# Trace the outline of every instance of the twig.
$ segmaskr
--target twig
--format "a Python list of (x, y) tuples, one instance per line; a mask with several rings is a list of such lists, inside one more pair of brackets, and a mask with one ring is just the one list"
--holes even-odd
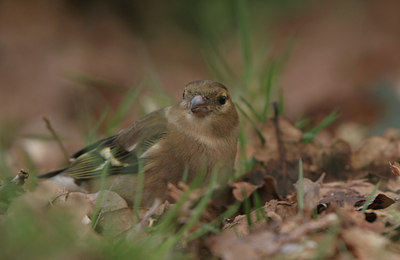
[(51, 124), (48, 118), (47, 117), (43, 117), (43, 119), (45, 123), (47, 128), (51, 133), (53, 137), (57, 142), (64, 155), (67, 162), (69, 162), (69, 156), (67, 151), (61, 140), (51, 125)]
[(13, 199), (18, 196), (24, 192), (24, 190), (22, 186), (24, 185), (27, 178), (28, 178), (29, 174), (23, 170), (20, 170), (18, 174), (12, 179), (7, 179), (6, 182), (1, 185), (0, 186), (0, 200), (1, 204), (4, 204), (0, 208), (0, 213), (4, 213), (2, 212), (7, 209), (12, 199)]
[(22, 186), (25, 182), (28, 177), (29, 177), (29, 173), (27, 172), (22, 169), (21, 169), (17, 175), (10, 181), (13, 182), (18, 186)]
[(151, 208), (146, 212), (143, 218), (137, 226), (136, 225), (136, 230), (139, 230), (145, 226), (145, 224), (152, 215), (154, 215), (157, 210), (161, 204), (161, 200), (160, 199), (156, 199), (153, 204)]
[(279, 109), (278, 104), (277, 102), (273, 102), (274, 113), (274, 117), (273, 119), (275, 127), (278, 147), (281, 164), (282, 176), (282, 190), (283, 196), (286, 196), (287, 173), (286, 160), (286, 150), (283, 142), (281, 136), (281, 132), (279, 126)]

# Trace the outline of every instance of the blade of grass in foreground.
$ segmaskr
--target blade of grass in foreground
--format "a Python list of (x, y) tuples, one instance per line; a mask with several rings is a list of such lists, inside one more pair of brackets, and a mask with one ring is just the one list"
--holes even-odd
[(43, 119), (46, 125), (46, 127), (50, 132), (54, 139), (56, 141), (66, 160), (66, 162), (69, 162), (69, 156), (67, 151), (61, 140), (61, 139), (52, 126), (50, 121), (48, 118), (44, 117), (43, 118)]
[[(133, 210), (134, 208), (134, 216), (137, 217), (133, 220), (136, 221), (139, 219), (139, 211), (142, 199), (144, 184), (144, 164), (143, 160), (139, 158), (138, 163), (138, 176), (137, 185), (136, 183), (137, 188), (135, 196), (134, 205)], [(134, 226), (136, 223), (134, 222)]]
[(311, 119), (309, 118), (303, 118), (299, 120), (295, 123), (295, 127), (301, 130), (305, 129), (311, 122)]
[(161, 220), (159, 226), (158, 224), (156, 228), (156, 232), (165, 233), (170, 229), (175, 218), (178, 213), (180, 208), (184, 202), (188, 200), (190, 194), (195, 188), (199, 186), (201, 181), (202, 181), (203, 175), (204, 174), (197, 174), (195, 178), (190, 184), (188, 188), (183, 193), (179, 199), (172, 208), (168, 210), (165, 216), (163, 216)]
[(303, 180), (303, 169), (302, 160), (300, 157), (299, 162), (299, 175), (297, 185), (297, 193), (298, 211), (300, 213), (302, 213), (304, 208), (304, 199)]
[(62, 76), (74, 82), (81, 84), (81, 85), (93, 87), (97, 89), (102, 89), (115, 92), (124, 92), (124, 87), (115, 83), (102, 78), (98, 77), (92, 75), (79, 72), (65, 71), (61, 73)]
[(250, 41), (248, 21), (248, 17), (247, 0), (235, 0), (235, 7), (237, 15), (237, 21), (239, 32), (239, 38), (241, 45), (242, 67), (243, 65), (244, 71), (243, 84), (246, 85), (251, 75), (251, 66), (250, 45)]
[(145, 79), (148, 81), (152, 92), (152, 98), (156, 101), (157, 105), (164, 106), (168, 106), (174, 103), (175, 101), (173, 97), (171, 95), (163, 86), (159, 79), (156, 75), (151, 75)]
[(234, 201), (236, 202), (232, 205), (216, 219), (207, 225), (205, 225), (193, 232), (189, 234), (185, 241), (188, 242), (192, 240), (202, 236), (210, 232), (214, 232), (216, 233), (220, 232), (220, 228), (219, 230), (218, 227), (222, 222), (225, 219), (231, 216), (236, 213), (239, 209), (241, 204), (239, 201)]
[(340, 228), (340, 221), (338, 221), (335, 223), (326, 230), (324, 235), (318, 244), (318, 247), (316, 248), (314, 256), (310, 259), (325, 259), (328, 257), (326, 253), (330, 251), (329, 249), (331, 246), (336, 244), (335, 241), (337, 238)]
[(103, 111), (99, 118), (91, 129), (85, 141), (86, 145), (89, 145), (93, 143), (96, 138), (97, 140), (96, 136), (102, 123), (104, 122), (109, 112), (109, 107), (107, 106)]
[(248, 160), (246, 150), (247, 137), (245, 135), (242, 124), (240, 124), (239, 127), (239, 131), (238, 140), (240, 149), (239, 154), (240, 157), (239, 164), (240, 165), (244, 168), (240, 167), (240, 170), (236, 171), (235, 172), (233, 177), (235, 178), (237, 177), (242, 173), (244, 173), (250, 171), (253, 166), (253, 162), (250, 160)]
[(255, 208), (257, 221), (258, 222), (262, 219), (264, 219), (266, 222), (268, 219), (268, 218), (266, 214), (264, 209), (263, 204), (259, 195), (257, 191), (258, 190), (254, 191), (252, 195), (253, 199), (253, 203)]
[(217, 81), (221, 82), (223, 78), (222, 74), (217, 67), (217, 66), (212, 63), (210, 58), (203, 51), (202, 55), (206, 65), (213, 78)]
[(111, 121), (106, 125), (105, 130), (105, 134), (108, 136), (115, 132), (117, 128), (120, 124), (127, 113), (132, 106), (138, 98), (142, 88), (139, 84), (137, 86), (128, 91), (125, 97), (117, 109), (117, 110), (113, 116)]
[(101, 216), (100, 211), (99, 213), (101, 203), (102, 203), (103, 198), (106, 184), (106, 180), (108, 172), (110, 166), (110, 162), (107, 162), (102, 170), (100, 178), (100, 188), (98, 192), (98, 194), (95, 205), (94, 205), (92, 213), (90, 219), (92, 223), (92, 228), (95, 229)]
[(261, 132), (255, 123), (247, 114), (236, 102), (235, 104), (238, 109), (245, 117), (248, 120), (255, 130), (260, 141), (262, 147), (263, 146), (265, 145), (265, 139), (262, 134)]
[(373, 197), (373, 196), (377, 190), (378, 190), (381, 183), (381, 181), (379, 181), (375, 186), (374, 188), (367, 198), (365, 202), (361, 211), (363, 213), (365, 213), (368, 208), (369, 205)]
[(218, 46), (218, 43), (210, 41), (206, 46), (204, 51), (202, 53), (203, 58), (209, 70), (217, 81), (228, 83), (232, 88), (235, 85), (230, 84), (232, 79), (235, 77), (233, 70), (229, 67), (229, 63), (224, 56)]
[(307, 143), (311, 142), (320, 131), (329, 125), (339, 117), (339, 114), (338, 109), (335, 109), (325, 118), (316, 126), (309, 130), (303, 133), (302, 140)]
[(266, 74), (263, 79), (261, 84), (262, 84), (261, 88), (265, 91), (265, 95), (264, 106), (262, 112), (261, 118), (262, 122), (265, 122), (267, 119), (268, 114), (268, 110), (270, 105), (271, 92), (273, 84), (273, 79), (275, 71), (275, 65), (273, 62), (268, 69)]
[(155, 255), (159, 255), (160, 257), (166, 253), (169, 249), (179, 242), (183, 235), (187, 232), (194, 226), (201, 216), (202, 213), (208, 204), (211, 199), (216, 183), (217, 174), (213, 173), (215, 174), (211, 174), (211, 178), (210, 183), (208, 189), (206, 193), (201, 199), (193, 211), (193, 213), (191, 217), (181, 229), (173, 236), (166, 240), (164, 244), (160, 246), (159, 251), (158, 249), (156, 253), (155, 251)]
[(280, 115), (284, 115), (285, 113), (285, 102), (284, 97), (282, 89), (279, 93), (279, 113)]
[(254, 108), (244, 97), (240, 96), (240, 100), (244, 103), (249, 110), (254, 116), (255, 117), (256, 117), (258, 121), (262, 123), (265, 122), (265, 121), (262, 115), (259, 114)]
[(244, 199), (243, 204), (243, 209), (246, 216), (246, 218), (248, 226), (251, 226), (252, 224), (251, 211), (251, 207), (249, 197), (247, 195), (246, 191), (243, 189), (242, 191)]

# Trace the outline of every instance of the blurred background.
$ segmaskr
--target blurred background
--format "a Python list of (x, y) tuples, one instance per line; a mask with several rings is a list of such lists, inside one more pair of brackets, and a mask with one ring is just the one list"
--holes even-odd
[[(52, 138), (42, 118), (46, 117), (71, 153), (93, 139), (116, 131), (143, 114), (174, 103), (180, 98), (184, 85), (193, 80), (202, 79), (216, 79), (227, 85), (236, 99), (244, 96), (256, 109), (263, 105), (263, 86), (266, 81), (272, 81), (271, 100), (280, 100), (284, 107), (284, 114), (294, 121), (306, 118), (319, 121), (335, 109), (340, 109), (340, 118), (331, 126), (336, 135), (346, 135), (356, 128), (355, 140), (362, 135), (382, 134), (387, 127), (399, 127), (400, 59), (400, 15), (400, 2), (395, 0), (368, 1), (362, 0), (347, 0), (327, 1), (305, 0), (268, 1), (262, 0), (237, 1), (155, 0), (144, 1), (128, 0), (58, 0), (1, 0), (0, 5), (0, 146), (1, 153), (0, 171), (14, 172), (33, 165), (42, 172), (58, 167), (63, 161), (63, 154)], [(104, 118), (115, 118), (116, 113), (123, 110), (118, 127), (104, 128)], [(121, 109), (121, 103), (131, 105)], [(135, 97), (124, 103), (129, 95)]]

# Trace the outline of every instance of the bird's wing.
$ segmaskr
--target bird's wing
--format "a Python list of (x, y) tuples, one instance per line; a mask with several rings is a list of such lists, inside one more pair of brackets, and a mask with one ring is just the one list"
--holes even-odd
[(155, 111), (136, 121), (116, 135), (102, 140), (87, 147), (75, 153), (71, 158), (72, 164), (61, 173), (72, 177), (77, 180), (82, 180), (98, 177), (102, 174), (107, 164), (109, 166), (107, 174), (128, 174), (137, 173), (139, 169), (139, 160), (141, 160), (141, 155), (144, 153), (167, 134), (167, 125), (168, 121), (165, 116), (165, 109)]

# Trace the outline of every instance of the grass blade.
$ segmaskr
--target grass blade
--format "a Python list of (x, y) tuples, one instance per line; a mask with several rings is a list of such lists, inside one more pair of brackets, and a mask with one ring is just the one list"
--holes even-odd
[(120, 92), (120, 93), (124, 92), (124, 87), (115, 83), (102, 78), (97, 77), (92, 75), (79, 72), (65, 71), (63, 73), (62, 71), (62, 76), (72, 81), (80, 84), (84, 86), (88, 86), (93, 87), (99, 90), (101, 89), (109, 91)]
[(381, 181), (379, 181), (375, 186), (374, 188), (367, 198), (365, 202), (361, 211), (363, 213), (365, 213), (373, 197), (373, 196), (377, 190), (378, 190), (381, 183)]
[(137, 188), (134, 200), (134, 205), (133, 209), (134, 211), (134, 216), (136, 216), (135, 220), (138, 220), (139, 218), (139, 209), (140, 209), (143, 192), (144, 186), (144, 164), (143, 160), (139, 158), (138, 163), (138, 173)]
[(339, 117), (339, 114), (338, 109), (335, 109), (325, 118), (316, 126), (309, 130), (303, 133), (302, 138), (303, 142), (309, 143), (310, 142), (311, 142), (320, 131), (329, 125)]
[(202, 53), (203, 58), (209, 70), (213, 75), (215, 80), (222, 82), (230, 83), (230, 80), (235, 77), (233, 70), (229, 67), (229, 63), (224, 56), (220, 50), (219, 51), (218, 43), (209, 41), (211, 42), (206, 44), (206, 48)]
[(234, 178), (238, 177), (242, 173), (250, 171), (252, 168), (254, 163), (251, 159), (250, 161), (247, 157), (246, 148), (247, 139), (242, 125), (241, 123), (239, 126), (239, 133), (238, 137), (239, 147), (239, 155), (240, 157), (239, 164), (244, 167), (242, 169), (240, 166), (240, 170), (236, 171), (235, 172)]
[(187, 242), (202, 236), (210, 232), (219, 231), (216, 233), (220, 232), (220, 228), (219, 230), (218, 227), (224, 219), (225, 219), (231, 216), (236, 213), (239, 209), (241, 204), (239, 201), (234, 201), (236, 202), (232, 205), (216, 219), (207, 225), (209, 227), (202, 228), (204, 227), (202, 227), (191, 233), (188, 236), (185, 240)]
[(244, 199), (243, 204), (243, 210), (246, 216), (246, 218), (248, 226), (251, 226), (252, 224), (251, 211), (251, 207), (249, 198), (246, 191), (243, 189), (242, 191)]
[(170, 248), (176, 244), (189, 229), (193, 227), (201, 216), (202, 213), (208, 204), (208, 203), (211, 199), (216, 183), (216, 180), (217, 174), (213, 173), (215, 174), (211, 174), (212, 178), (209, 185), (209, 188), (206, 193), (201, 199), (193, 211), (193, 215), (191, 217), (186, 223), (175, 235), (171, 237), (162, 245), (160, 247), (158, 251), (158, 252), (154, 254), (157, 255), (157, 253), (161, 256), (165, 254)]
[(267, 118), (268, 113), (268, 109), (270, 105), (271, 91), (273, 85), (273, 81), (275, 70), (275, 65), (273, 62), (269, 67), (266, 74), (263, 79), (261, 84), (261, 88), (265, 91), (265, 97), (264, 106), (262, 112), (262, 122), (265, 122)]
[(156, 228), (156, 232), (165, 233), (171, 228), (172, 224), (182, 205), (189, 197), (190, 193), (197, 187), (199, 186), (203, 176), (203, 174), (197, 174), (195, 178), (190, 184), (188, 188), (183, 193), (179, 199), (171, 209), (169, 209), (165, 216), (163, 216), (160, 223)]
[(203, 52), (202, 55), (206, 65), (208, 69), (212, 75), (212, 76), (215, 80), (220, 82), (222, 79), (221, 73), (211, 61), (208, 54), (207, 56), (205, 52)]
[(100, 219), (101, 215), (99, 211), (100, 210), (100, 206), (102, 202), (104, 195), (105, 188), (106, 184), (106, 180), (108, 172), (110, 166), (110, 162), (107, 162), (102, 170), (100, 178), (100, 188), (98, 192), (98, 194), (95, 205), (94, 205), (92, 213), (90, 218), (92, 223), (92, 228), (95, 229)]
[(305, 129), (306, 128), (308, 127), (311, 122), (311, 119), (309, 118), (304, 118), (299, 120), (295, 123), (295, 127), (301, 130)]
[(265, 139), (262, 134), (260, 130), (255, 123), (246, 113), (237, 103), (235, 104), (238, 109), (245, 117), (248, 120), (255, 130), (258, 137), (260, 141), (262, 147), (263, 146), (265, 145)]
[(262, 123), (265, 122), (265, 121), (262, 115), (258, 114), (257, 112), (251, 104), (242, 96), (239, 97), (240, 99), (246, 106), (250, 111), (257, 119), (259, 121)]
[(298, 210), (301, 214), (303, 212), (304, 206), (304, 199), (303, 180), (303, 167), (302, 160), (300, 157), (299, 162), (299, 175), (297, 185), (297, 194)]
[(49, 119), (45, 117), (43, 117), (43, 119), (46, 125), (46, 127), (50, 132), (54, 139), (57, 143), (63, 154), (66, 160), (66, 162), (69, 162), (69, 155), (67, 151), (60, 138), (53, 128)]
[(97, 121), (91, 129), (85, 141), (85, 142), (87, 145), (92, 144), (95, 139), (97, 139), (96, 137), (98, 132), (101, 125), (105, 120), (109, 112), (109, 107), (107, 106), (103, 111)]
[(250, 41), (248, 21), (248, 13), (247, 4), (246, 0), (235, 0), (235, 4), (237, 16), (237, 21), (239, 32), (239, 38), (241, 45), (241, 51), (242, 63), (244, 71), (244, 78), (243, 82), (245, 86), (250, 77), (251, 71), (251, 66), (250, 45)]
[(106, 126), (105, 134), (108, 136), (115, 132), (117, 127), (118, 127), (129, 110), (138, 98), (142, 88), (138, 86), (134, 88), (133, 88), (127, 92), (126, 96), (120, 104), (112, 119)]
[(335, 244), (335, 240), (337, 239), (339, 231), (340, 231), (340, 222), (338, 221), (339, 222), (333, 224), (332, 226), (327, 229), (326, 233), (319, 242), (314, 255), (311, 259), (327, 259), (328, 257), (327, 252), (329, 252), (329, 248), (333, 245)]
[(263, 207), (263, 204), (259, 195), (257, 191), (254, 191), (252, 195), (253, 199), (253, 203), (256, 211), (257, 222), (263, 219), (266, 221), (268, 220), (268, 218)]
[(279, 113), (280, 115), (284, 115), (285, 113), (285, 105), (284, 105), (285, 103), (283, 91), (281, 90), (279, 93)]

